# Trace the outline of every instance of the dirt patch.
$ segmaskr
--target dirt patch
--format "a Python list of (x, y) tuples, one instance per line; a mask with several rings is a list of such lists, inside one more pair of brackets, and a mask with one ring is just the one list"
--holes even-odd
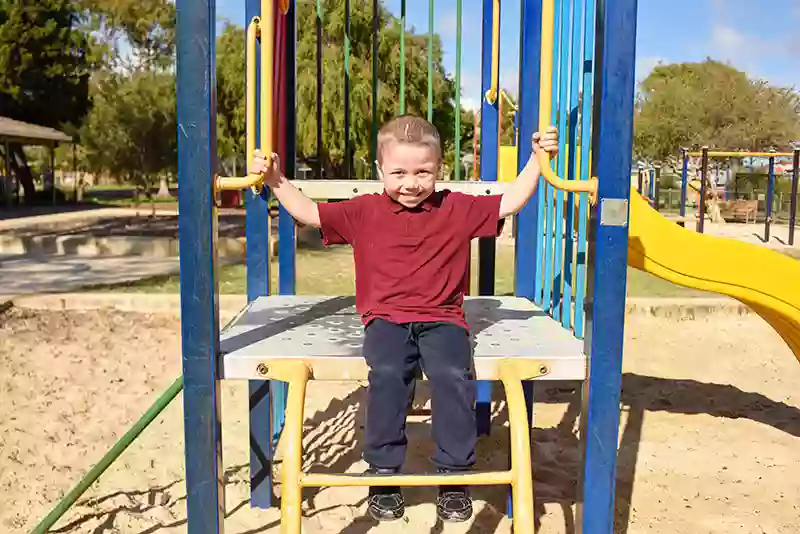
[[(637, 316), (628, 319), (618, 482), (617, 533), (799, 533), (800, 471), (797, 452), (800, 441), (800, 366), (775, 333), (755, 315), (680, 321)], [(0, 527), (1, 532), (27, 532), (103, 454), (180, 373), (180, 323), (174, 315), (108, 311), (31, 311), (12, 309), (0, 316)], [(63, 518), (58, 531), (69, 534), (107, 532), (144, 534), (186, 532), (183, 456), (182, 401), (180, 396)], [(539, 533), (573, 533), (576, 490), (580, 463), (576, 431), (580, 402), (576, 390), (565, 383), (538, 386), (534, 454)], [(367, 532), (510, 533), (510, 523), (504, 516), (506, 488), (475, 488), (476, 513), (472, 523), (443, 527), (435, 522), (435, 488), (408, 489), (408, 516), (400, 523), (376, 526), (363, 518), (366, 488), (306, 491), (304, 532), (362, 534)], [(359, 471), (363, 390), (346, 384), (311, 384), (306, 409), (306, 468), (324, 472)], [(222, 406), (227, 519), (226, 533), (278, 533), (278, 510), (252, 510), (248, 503), (247, 386), (243, 383), (223, 383)], [(494, 433), (479, 445), (479, 468), (505, 467), (507, 442), (502, 394), (497, 396)], [(426, 471), (432, 446), (426, 417), (410, 419), (408, 470)]]

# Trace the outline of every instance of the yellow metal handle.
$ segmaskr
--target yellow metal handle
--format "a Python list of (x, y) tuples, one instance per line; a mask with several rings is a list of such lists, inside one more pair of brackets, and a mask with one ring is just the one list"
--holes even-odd
[[(255, 150), (256, 128), (256, 101), (258, 90), (256, 83), (257, 68), (256, 61), (257, 40), (262, 28), (261, 21), (258, 17), (254, 17), (248, 26), (246, 42), (246, 143), (247, 169), (252, 168), (253, 157)], [(230, 190), (238, 190), (250, 188), (258, 195), (263, 185), (262, 175), (253, 173), (245, 177), (225, 177), (215, 176), (215, 191)], [(262, 108), (262, 136), (265, 121), (269, 121), (267, 132), (272, 132), (271, 121), (271, 113), (265, 112)], [(267, 146), (271, 147), (271, 137), (265, 138), (261, 137), (268, 142)], [(269, 38), (269, 48), (272, 49), (272, 39)], [(269, 92), (271, 101), (271, 86), (264, 92)], [(262, 48), (265, 40), (262, 35)], [(270, 155), (271, 150), (265, 154)], [(271, 77), (265, 76), (265, 80)], [(272, 26), (268, 24), (264, 26)]]
[[(542, 7), (541, 58), (539, 112), (539, 132), (544, 133), (551, 124), (553, 54), (555, 11), (554, 0), (543, 0)], [(566, 180), (558, 176), (551, 168), (551, 159), (549, 153), (540, 150), (536, 155), (540, 165), (542, 175), (547, 182), (557, 189), (575, 193), (585, 192), (589, 194), (589, 201), (594, 205), (597, 200), (598, 181), (596, 177), (592, 177), (588, 180)], [(570, 149), (576, 150), (577, 146)]]
[(499, 51), (500, 29), (500, 0), (494, 0), (493, 7), (492, 30), (492, 58), (491, 87), (485, 92), (485, 97), (488, 103), (493, 104), (496, 102), (498, 95), (499, 71)]

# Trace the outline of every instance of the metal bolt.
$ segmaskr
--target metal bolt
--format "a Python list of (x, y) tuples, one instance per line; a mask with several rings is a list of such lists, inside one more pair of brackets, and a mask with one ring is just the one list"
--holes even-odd
[(547, 366), (545, 365), (541, 365), (539, 369), (539, 373), (542, 375), (547, 374), (549, 370)]
[(257, 365), (256, 371), (257, 373), (262, 376), (266, 376), (268, 373), (268, 368), (265, 364), (261, 363)]

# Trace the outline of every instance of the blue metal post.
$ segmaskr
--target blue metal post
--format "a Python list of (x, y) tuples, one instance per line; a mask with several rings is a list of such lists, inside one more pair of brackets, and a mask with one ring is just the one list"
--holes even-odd
[(702, 147), (701, 179), (700, 192), (698, 206), (698, 210), (697, 233), (704, 233), (704, 228), (706, 205), (707, 186), (708, 176), (709, 151), (708, 147)]
[(590, 358), (589, 375), (584, 394), (583, 425), (584, 447), (583, 468), (579, 497), (578, 531), (587, 534), (612, 534), (614, 530), (614, 505), (616, 465), (619, 426), (625, 310), (628, 236), (628, 211), (633, 130), (637, 9), (637, 0), (598, 0), (597, 48), (600, 54), (599, 68), (602, 72), (597, 88), (600, 105), (596, 108), (593, 150), (599, 182), (599, 202), (592, 212), (589, 276), (591, 305), (587, 319), (590, 334), (586, 339), (586, 353)]
[(771, 156), (769, 159), (769, 175), (765, 211), (765, 223), (764, 242), (769, 244), (772, 218), (775, 182), (775, 157)]
[(640, 167), (639, 166), (637, 175), (638, 181), (638, 185), (637, 189), (639, 193), (643, 195), (644, 193), (644, 169)]
[[(594, 67), (595, 18), (594, 0), (586, 0), (583, 24), (584, 29), (583, 52), (583, 73), (581, 111), (581, 145), (580, 176), (581, 180), (588, 180), (593, 170), (591, 166), (592, 114)], [(587, 220), (588, 216), (588, 195), (581, 195), (579, 207), (578, 236), (574, 331), (577, 338), (583, 338), (584, 332), (584, 306), (586, 291)]]
[[(561, 0), (561, 29), (559, 38), (561, 43), (559, 60), (560, 70), (557, 101), (559, 137), (559, 155), (557, 159), (557, 171), (559, 176), (565, 177), (567, 169), (567, 141), (569, 137), (567, 130), (570, 107), (570, 83), (572, 78), (570, 68), (570, 34), (572, 23), (571, 0)], [(552, 298), (553, 316), (558, 322), (561, 318), (564, 276), (563, 267), (565, 231), (564, 226), (564, 205), (565, 195), (563, 191), (559, 190), (555, 194), (556, 201), (555, 208), (554, 231), (553, 290)]]
[[(492, 105), (485, 99), (485, 93), (492, 85), (492, 42), (493, 0), (483, 0), (482, 49), (482, 87), (480, 157), (480, 177), (482, 181), (496, 181), (498, 164), (498, 132), (499, 124), (498, 105), (500, 94)], [(479, 255), (478, 290), (480, 295), (493, 295), (495, 283), (495, 238), (480, 238), (479, 243)], [(479, 435), (489, 435), (492, 383), (478, 380), (477, 389), (476, 415)]]
[[(271, 408), (270, 381), (248, 381), (249, 403), (250, 447), (251, 506), (257, 508), (267, 508), (271, 506), (273, 496), (271, 474), (273, 422)], [(268, 191), (265, 187), (261, 195), (254, 195), (248, 188), (245, 198), (246, 213), (245, 218), (246, 242), (246, 273), (248, 301), (270, 294), (269, 230)], [(260, 15), (260, 0), (246, 0), (245, 8), (247, 22)], [(256, 98), (256, 146), (260, 148), (260, 98)], [(260, 47), (256, 46), (256, 60), (257, 69), (256, 80), (257, 87), (261, 87), (262, 74), (260, 68)], [(267, 79), (272, 79), (272, 73), (266, 73)]]
[(680, 208), (680, 214), (683, 218), (686, 214), (687, 193), (688, 181), (688, 166), (689, 158), (687, 149), (681, 149), (682, 165), (681, 191)]
[(655, 192), (656, 188), (655, 183), (655, 169), (651, 168), (648, 172), (649, 178), (649, 190), (648, 195), (651, 201), (655, 201)]
[(653, 192), (654, 190), (653, 199), (653, 206), (656, 211), (660, 211), (660, 189), (661, 169), (661, 165), (654, 167), (653, 174)]
[(216, 279), (217, 243), (215, 199), (212, 194), (212, 182), (216, 167), (215, 41), (215, 0), (177, 0), (177, 82), (178, 144), (179, 206), (182, 360), (184, 383), (184, 427), (188, 530), (195, 534), (219, 534), (223, 529), (225, 499), (224, 494), (218, 372), (219, 340), (218, 288)]
[[(541, 19), (540, 0), (524, 0), (521, 8), (519, 77), (519, 110), (516, 115), (519, 122), (518, 171), (521, 172), (532, 155), (531, 138), (538, 128), (541, 33)], [(537, 282), (541, 277), (541, 244), (542, 240), (541, 223), (538, 213), (545, 183), (541, 180), (532, 198), (517, 216), (516, 227), (515, 268), (515, 292), (517, 296), (524, 297), (539, 303), (541, 287)]]
[[(286, 16), (285, 39), (286, 112), (286, 153), (283, 160), (285, 175), (291, 179), (295, 179), (296, 139), (296, 8), (295, 2), (290, 2)], [(278, 228), (279, 258), (278, 287), (280, 295), (293, 295), (296, 291), (296, 277), (295, 224), (292, 217), (285, 208), (281, 205), (279, 209)]]
[[(538, 128), (540, 77), (541, 23), (541, 0), (522, 0), (520, 28), (519, 93), (519, 109), (516, 115), (518, 131), (518, 172), (522, 171), (532, 155), (531, 138)], [(528, 203), (517, 215), (516, 226), (515, 269), (515, 295), (540, 302), (541, 297), (541, 285), (536, 283), (541, 277), (541, 247), (542, 235), (539, 209), (544, 206), (542, 202), (544, 181), (540, 180), (539, 185)], [(529, 421), (533, 421), (533, 403), (534, 381), (527, 381), (523, 383), (528, 411)], [(507, 507), (507, 514), (511, 517), (513, 508), (509, 492)]]

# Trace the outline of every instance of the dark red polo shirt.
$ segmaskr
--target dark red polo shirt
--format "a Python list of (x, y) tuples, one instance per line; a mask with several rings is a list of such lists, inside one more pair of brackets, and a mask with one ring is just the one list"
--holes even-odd
[(502, 226), (499, 216), (501, 195), (476, 196), (444, 190), (433, 194), (419, 206), (409, 209), (396, 202), (384, 193), (359, 196), (346, 201), (318, 204), (324, 244), (351, 244), (354, 250), (356, 285), (356, 307), (365, 325), (375, 318), (383, 318), (395, 323), (447, 321), (467, 327), (462, 307), (464, 296), (469, 287), (468, 268), (470, 257), (470, 242), (473, 238), (497, 236)]

